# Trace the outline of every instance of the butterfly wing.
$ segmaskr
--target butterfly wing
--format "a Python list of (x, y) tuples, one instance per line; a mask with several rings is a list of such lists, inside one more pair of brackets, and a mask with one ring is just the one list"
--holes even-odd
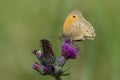
[(83, 20), (80, 20), (73, 22), (67, 30), (66, 33), (66, 37), (67, 35), (70, 39), (75, 40), (93, 40), (95, 36), (94, 30), (92, 26), (88, 21)]
[(83, 18), (83, 17), (80, 11), (79, 11), (75, 9), (76, 10), (71, 11), (66, 18), (64, 23), (63, 30), (63, 34), (66, 34), (66, 31), (69, 31), (66, 29), (70, 28), (70, 25), (74, 22), (79, 20)]

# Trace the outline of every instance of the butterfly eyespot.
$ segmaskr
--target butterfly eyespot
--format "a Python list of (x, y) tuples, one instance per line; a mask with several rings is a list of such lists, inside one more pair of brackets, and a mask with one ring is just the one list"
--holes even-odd
[(73, 18), (77, 17), (75, 16), (74, 14)]

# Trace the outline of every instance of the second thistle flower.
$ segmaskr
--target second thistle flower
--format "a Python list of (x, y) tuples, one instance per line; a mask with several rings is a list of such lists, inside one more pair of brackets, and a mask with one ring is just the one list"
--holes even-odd
[(77, 45), (73, 45), (75, 44), (71, 41), (73, 40), (65, 40), (64, 44), (62, 46), (62, 56), (66, 59), (75, 59), (77, 56), (80, 50), (78, 46)]

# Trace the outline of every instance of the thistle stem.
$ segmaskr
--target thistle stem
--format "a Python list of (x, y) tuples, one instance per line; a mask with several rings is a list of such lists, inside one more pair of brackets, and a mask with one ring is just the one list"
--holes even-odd
[(55, 80), (62, 80), (60, 77), (56, 77)]

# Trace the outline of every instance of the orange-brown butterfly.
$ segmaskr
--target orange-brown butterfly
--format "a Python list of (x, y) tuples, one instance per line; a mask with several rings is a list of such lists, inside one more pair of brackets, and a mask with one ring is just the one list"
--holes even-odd
[(70, 39), (76, 41), (89, 40), (93, 40), (95, 38), (96, 34), (94, 31), (95, 31), (93, 27), (90, 23), (90, 22), (87, 21), (83, 16), (81, 12), (77, 10), (74, 10), (70, 12), (67, 17), (64, 23), (63, 30), (63, 31), (62, 39)]

